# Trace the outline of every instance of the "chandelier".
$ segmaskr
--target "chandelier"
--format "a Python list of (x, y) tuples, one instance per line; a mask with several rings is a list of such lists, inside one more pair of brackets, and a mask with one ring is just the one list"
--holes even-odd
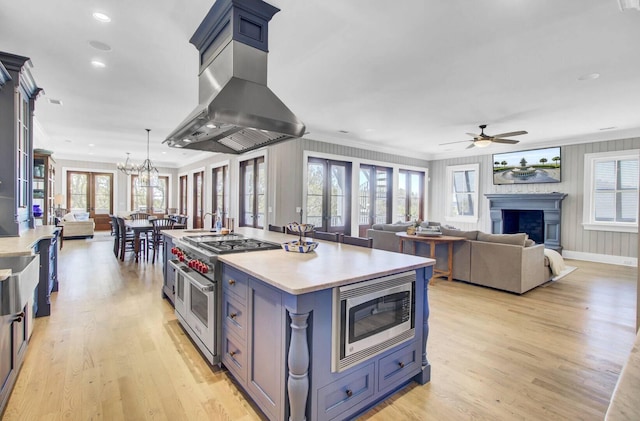
[(135, 165), (130, 162), (129, 153), (127, 153), (127, 158), (125, 163), (118, 163), (117, 166), (118, 170), (128, 175), (138, 174), (138, 182), (140, 187), (154, 188), (158, 186), (158, 175), (159, 173), (157, 169), (152, 163), (149, 157), (150, 133), (150, 129), (145, 129), (147, 132), (147, 157), (143, 163), (139, 165)]

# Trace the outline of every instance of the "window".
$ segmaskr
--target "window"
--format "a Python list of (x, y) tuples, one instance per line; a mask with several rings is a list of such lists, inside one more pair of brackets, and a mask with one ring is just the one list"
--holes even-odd
[(193, 229), (203, 228), (204, 202), (204, 171), (201, 171), (193, 173), (193, 218)]
[(258, 157), (253, 159), (240, 162), (240, 218), (239, 225), (260, 228), (264, 227), (266, 203), (266, 167), (264, 157)]
[(319, 158), (309, 158), (307, 168), (307, 189), (306, 222), (314, 225), (318, 231), (337, 232), (350, 235), (351, 229), (351, 163)]
[(420, 171), (401, 170), (399, 171), (396, 201), (396, 215), (403, 221), (410, 221), (418, 219), (424, 219), (424, 212), (423, 208), (424, 198), (424, 189), (425, 173)]
[(160, 176), (157, 181), (158, 185), (152, 188), (142, 186), (142, 181), (138, 175), (131, 175), (131, 211), (143, 211), (152, 214), (163, 214), (167, 212), (168, 202), (167, 203), (168, 176)]
[(586, 230), (594, 230), (628, 232), (637, 232), (638, 224), (638, 182), (639, 172), (638, 168), (639, 156), (639, 150), (626, 150), (601, 153), (585, 154), (585, 179), (583, 213), (583, 225)]
[(470, 165), (447, 166), (446, 172), (447, 178), (447, 195), (445, 203), (447, 207), (445, 217), (446, 221), (469, 222), (474, 223), (478, 221), (478, 182), (479, 164), (468, 164)]

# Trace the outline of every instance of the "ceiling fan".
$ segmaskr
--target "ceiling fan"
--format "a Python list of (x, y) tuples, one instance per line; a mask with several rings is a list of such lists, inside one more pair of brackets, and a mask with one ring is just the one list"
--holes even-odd
[(492, 143), (515, 144), (519, 142), (518, 140), (506, 139), (506, 137), (516, 136), (521, 135), (527, 134), (527, 131), (518, 131), (503, 133), (491, 136), (484, 133), (484, 129), (488, 126), (485, 124), (479, 126), (481, 129), (481, 134), (467, 133), (466, 134), (474, 138), (471, 140), (459, 141), (440, 144), (441, 145), (446, 145), (455, 143), (466, 142), (473, 142), (465, 149), (469, 149), (475, 147), (484, 147), (488, 146)]

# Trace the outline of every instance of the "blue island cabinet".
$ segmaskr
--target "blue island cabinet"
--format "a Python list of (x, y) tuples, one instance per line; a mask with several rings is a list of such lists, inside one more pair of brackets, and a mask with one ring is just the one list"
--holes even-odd
[(426, 357), (429, 312), (427, 294), (428, 282), (432, 275), (432, 266), (416, 269), (415, 302), (415, 336), (340, 372), (332, 370), (332, 323), (333, 289), (329, 288), (294, 296), (227, 264), (222, 265), (222, 340), (221, 361), (269, 419), (298, 421), (307, 420), (337, 420), (350, 419), (380, 402), (413, 380), (423, 385), (430, 380), (430, 366)]

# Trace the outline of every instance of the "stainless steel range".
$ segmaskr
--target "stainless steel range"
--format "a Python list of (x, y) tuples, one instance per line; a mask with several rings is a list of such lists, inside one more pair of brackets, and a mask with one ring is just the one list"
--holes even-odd
[(276, 249), (282, 247), (278, 244), (244, 237), (237, 234), (224, 235), (218, 234), (208, 234), (204, 235), (184, 237), (180, 240), (174, 241), (175, 246), (171, 251), (175, 258), (168, 262), (175, 270), (175, 313), (180, 323), (206, 358), (212, 364), (218, 363), (220, 359), (221, 329), (221, 272), (220, 266), (217, 262), (217, 256), (223, 254)]

